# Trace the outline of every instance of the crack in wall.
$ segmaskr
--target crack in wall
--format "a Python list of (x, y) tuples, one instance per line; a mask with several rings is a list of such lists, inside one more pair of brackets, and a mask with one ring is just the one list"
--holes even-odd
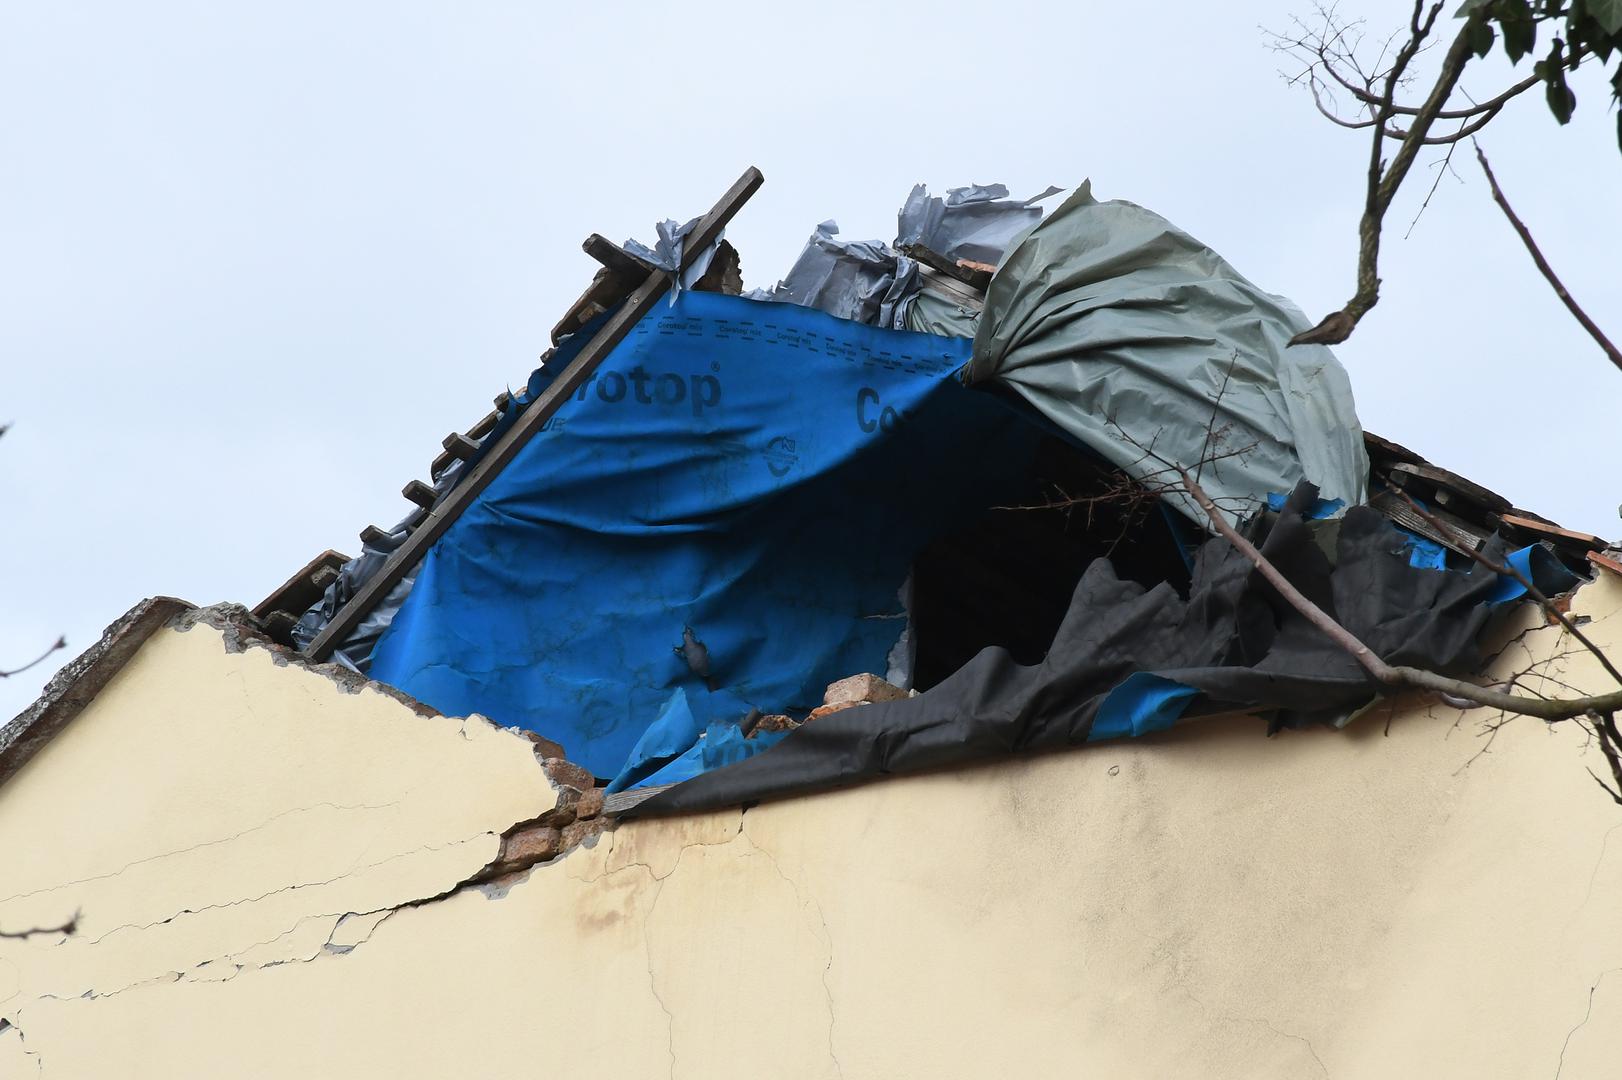
[(1565, 1057), (1572, 1039), (1591, 1019), (1594, 996), (1607, 975), (1622, 970), (1622, 966), (1601, 971), (1589, 989), (1584, 1016), (1567, 1034), (1562, 1044), (1557, 1062), (1555, 1080), (1559, 1080), (1560, 1075), (1563, 1070)]
[(497, 834), (487, 830), (470, 837), (436, 845), (426, 845), (362, 865), (358, 859), (345, 871), (327, 879), (309, 882), (301, 882), (269, 890), (258, 895), (192, 908), (185, 908), (165, 918), (142, 924), (129, 923), (110, 929), (96, 938), (83, 942), (87, 946), (93, 946), (116, 934), (130, 930), (144, 930), (170, 924), (183, 917), (255, 903), (281, 894), (331, 885), (384, 865), (430, 852), (444, 851), (478, 841)]
[[(649, 926), (664, 888), (664, 879), (653, 875), (651, 869), (641, 864), (634, 864), (647, 871), (655, 887), (654, 896), (642, 921), (642, 936), (649, 980), (650, 993), (666, 1016), (667, 1049), (670, 1064), (669, 1075), (671, 1080), (675, 1080), (677, 1061), (674, 1039), (675, 1017), (658, 990), (658, 979), (654, 968), (653, 953)], [(681, 860), (678, 854), (677, 864)], [(632, 869), (628, 866), (621, 869)]]
[(1305, 1036), (1282, 1029), (1266, 1018), (1229, 1015), (1218, 1011), (1190, 991), (1181, 978), (1174, 978), (1173, 982), (1181, 992), (1210, 1018), (1222, 1023), (1262, 1025), (1278, 1037), (1300, 1042), (1327, 1080), (1330, 1076), (1329, 1070), (1310, 1040)]
[(1617, 824), (1607, 830), (1602, 839), (1599, 853), (1589, 879), (1583, 900), (1573, 912), (1573, 917), (1581, 913), (1592, 898), (1593, 890), (1599, 873), (1604, 863), (1608, 845), (1613, 834), (1622, 828), (1622, 824)]
[[(743, 833), (743, 824), (741, 814), (737, 829), (723, 840), (707, 842), (703, 841), (691, 841), (682, 844), (669, 870), (662, 874), (657, 873), (651, 864), (629, 860), (611, 869), (606, 868), (612, 860), (614, 846), (610, 847), (605, 863), (605, 870), (593, 877), (583, 877), (579, 879), (585, 884), (594, 884), (628, 869), (639, 868), (646, 870), (652, 880), (661, 882), (674, 874), (686, 852), (691, 849), (698, 848), (723, 847), (729, 845)], [(617, 839), (610, 842), (617, 844)], [(610, 833), (611, 838), (617, 834)]]
[(12, 1018), (0, 1017), (0, 1038), (4, 1037), (9, 1032), (14, 1032), (20, 1049), (23, 1055), (34, 1059), (36, 1077), (43, 1076), (43, 1060), (39, 1051), (29, 1049), (24, 1031)]
[(802, 912), (808, 906), (814, 909), (820, 931), (819, 940), (828, 953), (828, 958), (821, 975), (828, 1017), (827, 1044), (829, 1057), (835, 1068), (836, 1075), (843, 1077), (842, 1065), (835, 1050), (835, 1035), (836, 1013), (832, 991), (829, 979), (834, 961), (833, 942), (823, 909), (814, 896), (808, 896), (799, 882), (785, 873), (774, 854), (756, 842), (743, 827), (740, 820), (740, 836), (749, 844), (751, 851), (747, 857), (757, 854), (764, 857), (782, 880), (790, 886), (801, 906)]
[[(310, 962), (324, 955), (346, 956), (371, 938), (376, 926), (361, 941), (349, 946), (328, 948), (338, 927), (347, 916), (363, 917), (387, 911), (389, 917), (405, 909), (437, 903), (484, 884), (486, 866), (439, 893), (410, 899), (360, 912), (348, 911), (309, 913), (301, 916), (290, 926), (269, 938), (253, 942), (219, 957), (212, 957), (193, 966), (193, 972), (214, 964), (232, 963), (237, 969), (234, 973), (216, 981), (230, 981), (246, 971), (256, 971), (292, 962)], [(255, 949), (271, 945), (295, 933), (312, 919), (337, 919), (325, 942), (306, 956), (276, 959), (254, 964), (234, 964), (235, 959)], [(188, 972), (172, 971), (159, 976), (137, 980), (112, 990), (99, 990), (92, 986), (73, 996), (46, 993), (35, 995), (35, 1000), (101, 1000), (148, 984), (194, 981)], [(392, 857), (384, 862), (428, 851), (442, 850), (502, 834), (492, 830), (443, 845), (429, 845)], [(550, 858), (509, 873), (527, 873), (539, 865), (551, 865), (578, 848), (578, 844)], [(143, 928), (163, 925), (186, 914), (193, 914), (210, 908), (182, 911)], [(212, 907), (229, 907), (258, 901), (262, 896)], [(302, 886), (291, 886), (263, 894), (267, 897)], [(115, 931), (108, 931), (98, 942)], [(347, 874), (330, 880), (342, 880)]]
[(200, 842), (186, 847), (133, 860), (114, 870), (35, 889), (0, 898), (0, 904), (31, 897), (75, 886), (117, 877), (134, 867), (212, 847), (230, 843), (269, 827), (284, 818), (299, 813), (308, 813), (320, 809), (342, 811), (387, 809), (399, 806), (403, 800), (397, 800), (388, 803), (347, 805), (325, 802), (285, 810), (259, 824), (229, 836)]

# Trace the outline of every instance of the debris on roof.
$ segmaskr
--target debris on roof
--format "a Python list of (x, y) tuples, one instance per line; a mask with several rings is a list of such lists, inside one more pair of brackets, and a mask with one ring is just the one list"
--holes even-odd
[(1285, 347), (1307, 320), (1169, 222), (1131, 203), (1096, 201), (1085, 183), (1044, 220), (1038, 197), (1012, 201), (1000, 185), (954, 189), (941, 199), (917, 187), (901, 209), (895, 243), (846, 241), (825, 221), (782, 282), (743, 296), (738, 256), (720, 233), (761, 179), (751, 169), (705, 217), (660, 225), (655, 246), (585, 241), (602, 270), (555, 331), (556, 342), (526, 386), (468, 431), (448, 436), (426, 482), (407, 486), (416, 508), (391, 530), (368, 527), (357, 559), (318, 558), (255, 611), (269, 628), (316, 658), (332, 657), (449, 713), (480, 713), (559, 742), (618, 798), (646, 797), (638, 812), (687, 810), (846, 784), (878, 775), (1151, 732), (1190, 718), (1247, 711), (1278, 727), (1345, 722), (1380, 692), (1362, 669), (1287, 606), (1206, 523), (1185, 493), (1155, 481), (1169, 464), (1199, 470), (1223, 509), (1297, 585), (1382, 655), (1460, 675), (1481, 663), (1476, 640), (1522, 587), (1474, 566), (1472, 551), (1511, 562), (1550, 596), (1616, 560), (1601, 539), (1564, 530), (1360, 427), (1347, 376), (1326, 347)]

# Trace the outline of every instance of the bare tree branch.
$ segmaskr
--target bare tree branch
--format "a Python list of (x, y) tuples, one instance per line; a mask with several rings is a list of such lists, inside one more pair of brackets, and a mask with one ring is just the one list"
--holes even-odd
[(1542, 254), (1529, 230), (1512, 209), (1495, 178), (1485, 154), (1477, 143), (1475, 147), (1477, 157), (1490, 186), (1493, 198), (1519, 236), (1539, 270), (1571, 314), (1596, 342), (1615, 366), (1622, 371), (1622, 354), (1572, 297)]
[(1554, 721), (1595, 714), (1603, 716), (1622, 709), (1622, 690), (1606, 694), (1563, 699), (1546, 699), (1509, 694), (1421, 669), (1386, 663), (1349, 631), (1296, 589), (1274, 565), (1229, 523), (1186, 468), (1173, 466), (1186, 490), (1204, 510), (1215, 531), (1236, 548), (1299, 614), (1351, 655), (1376, 680), (1384, 685), (1438, 691), (1508, 712)]
[(58, 926), (48, 927), (38, 927), (17, 931), (10, 931), (0, 930), (0, 939), (23, 940), (36, 936), (53, 935), (69, 935), (75, 932), (80, 915), (78, 911), (66, 921)]
[(41, 663), (52, 654), (57, 651), (66, 648), (66, 642), (65, 637), (59, 637), (46, 651), (32, 661), (18, 668), (10, 670), (0, 670), (0, 678), (8, 678), (25, 672)]
[(1468, 553), (1473, 560), (1493, 573), (1510, 577), (1523, 587), (1534, 602), (1538, 603), (1545, 613), (1583, 646), (1618, 683), (1622, 685), (1622, 673), (1609, 659), (1570, 619), (1562, 610), (1533, 583), (1527, 575), (1511, 564), (1493, 559), (1473, 547), (1473, 542), (1428, 510), (1405, 492), (1391, 487), (1392, 492), (1405, 501), (1414, 512), (1436, 528), (1454, 537), (1461, 549)]
[(1442, 7), (1440, 0), (1422, 17), (1422, 0), (1417, 0), (1410, 22), (1412, 34), (1400, 49), (1389, 73), (1384, 77), (1384, 90), (1374, 111), (1364, 213), (1359, 226), (1360, 241), (1356, 292), (1343, 309), (1323, 319), (1317, 326), (1292, 338), (1290, 344), (1336, 344), (1347, 339), (1360, 319), (1379, 301), (1378, 257), (1384, 215), (1429, 134), (1429, 130), (1451, 96), (1471, 54), (1469, 31), (1474, 22), (1470, 19), (1454, 39), (1444, 57), (1438, 77), (1423, 105), (1413, 115), (1413, 122), (1388, 166), (1382, 156), (1389, 122), (1396, 113), (1394, 95), (1404, 73), (1431, 30)]
[[(1406, 38), (1396, 50), (1389, 67), (1382, 68), (1392, 41), (1387, 41), (1371, 70), (1356, 57), (1362, 35), (1351, 35), (1350, 24), (1341, 24), (1333, 8), (1318, 7), (1323, 27), (1310, 27), (1297, 18), (1293, 34), (1273, 34), (1274, 49), (1299, 57), (1307, 69), (1287, 79), (1293, 84), (1306, 83), (1318, 112), (1337, 126), (1369, 132), (1370, 142), (1364, 211), (1360, 220), (1356, 291), (1343, 308), (1291, 339), (1290, 344), (1337, 344), (1347, 339), (1363, 316), (1378, 303), (1380, 286), (1378, 267), (1384, 217), (1420, 150), (1428, 146), (1452, 146), (1478, 133), (1509, 103), (1544, 80), (1537, 71), (1487, 99), (1449, 107), (1464, 70), (1474, 55), (1472, 39), (1485, 15), (1477, 11), (1466, 18), (1444, 54), (1435, 80), (1422, 103), (1398, 102), (1399, 90), (1411, 83), (1413, 61), (1437, 43), (1430, 39), (1443, 5), (1439, 0), (1426, 9), (1424, 0), (1415, 0)], [(1586, 46), (1575, 45), (1560, 60), (1567, 69), (1574, 69), (1590, 54)], [(1344, 116), (1324, 94), (1348, 93), (1356, 107)], [(1458, 129), (1444, 134), (1431, 134), (1435, 122), (1459, 120)], [(1384, 148), (1388, 138), (1398, 146), (1388, 163)], [(1435, 192), (1434, 182), (1425, 203)]]

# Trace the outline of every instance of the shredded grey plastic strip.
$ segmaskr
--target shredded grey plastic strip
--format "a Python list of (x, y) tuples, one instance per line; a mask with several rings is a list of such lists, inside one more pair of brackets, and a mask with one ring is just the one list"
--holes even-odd
[(1007, 200), (1007, 187), (997, 184), (949, 189), (946, 198), (930, 196), (924, 185), (916, 185), (898, 213), (898, 238), (894, 247), (880, 241), (847, 241), (838, 238), (838, 225), (831, 220), (820, 223), (788, 274), (774, 288), (753, 290), (746, 295), (753, 299), (792, 303), (821, 310), (838, 317), (889, 328), (925, 330), (947, 336), (970, 336), (974, 330), (972, 313), (960, 317), (957, 306), (931, 301), (922, 315), (913, 313), (927, 287), (918, 264), (896, 250), (904, 244), (919, 243), (948, 257), (996, 264), (1008, 246), (1041, 220), (1042, 209), (1034, 204), (1062, 190), (1054, 186), (1027, 200)]
[[(679, 226), (670, 218), (655, 225), (657, 240), (652, 248), (633, 239), (627, 240), (623, 246), (627, 253), (668, 272), (673, 272), (680, 266), (685, 239), (697, 226), (702, 218), (695, 218)], [(711, 245), (695, 257), (671, 288), (670, 297), (672, 304), (682, 288), (690, 288), (706, 273), (724, 234), (723, 229)]]
[(906, 329), (906, 310), (920, 287), (917, 264), (880, 241), (845, 241), (837, 238), (838, 226), (831, 220), (820, 223), (787, 276), (770, 290), (755, 290), (746, 295), (753, 299), (792, 303), (821, 310), (837, 317), (883, 327)]
[(979, 185), (949, 189), (945, 198), (930, 196), (924, 185), (915, 186), (898, 214), (898, 247), (918, 243), (943, 256), (997, 265), (1018, 239), (1041, 221), (1043, 211), (1036, 204), (1064, 190), (1051, 186), (1043, 192), (1026, 200), (1008, 200), (1008, 189), (1003, 184)]

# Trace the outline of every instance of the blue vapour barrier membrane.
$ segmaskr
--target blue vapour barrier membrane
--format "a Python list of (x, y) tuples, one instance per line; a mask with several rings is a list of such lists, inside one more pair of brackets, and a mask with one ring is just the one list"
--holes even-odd
[[(657, 719), (684, 709), (686, 733), (737, 724), (752, 706), (768, 713), (812, 709), (828, 683), (858, 671), (886, 672), (907, 619), (900, 593), (917, 550), (969, 516), (1019, 496), (1037, 439), (1037, 430), (987, 394), (968, 389), (952, 377), (970, 355), (967, 340), (865, 326), (803, 308), (685, 291), (644, 319), (442, 537), (421, 564), (414, 587), (375, 649), (370, 674), (451, 715), (476, 712), (561, 742), (573, 760), (624, 785), (646, 781), (689, 749), (731, 751), (670, 743), (633, 752)], [(530, 384), (538, 392), (561, 366), (557, 361)]]
[(1129, 675), (1110, 691), (1100, 704), (1087, 737), (1088, 742), (1145, 734), (1170, 728), (1199, 693), (1197, 689), (1148, 672), (1136, 672)]
[[(1346, 502), (1342, 499), (1325, 500), (1319, 497), (1305, 515), (1310, 520), (1323, 520), (1331, 518), (1345, 510)], [(1284, 512), (1290, 493), (1278, 492), (1270, 492), (1266, 498), (1269, 510), (1276, 513)]]
[[(1553, 596), (1572, 588), (1580, 579), (1543, 545), (1532, 545), (1503, 555), (1504, 564), (1516, 570), (1547, 596)], [(1416, 568), (1463, 573), (1488, 573), (1475, 562), (1457, 571), (1448, 565), (1448, 551), (1438, 543), (1399, 527), (1395, 527), (1402, 536), (1410, 565)], [(1527, 596), (1527, 589), (1512, 575), (1500, 574), (1492, 591), (1483, 598), (1483, 604), (1497, 606)], [(1454, 556), (1455, 561), (1462, 560), (1464, 556)]]

